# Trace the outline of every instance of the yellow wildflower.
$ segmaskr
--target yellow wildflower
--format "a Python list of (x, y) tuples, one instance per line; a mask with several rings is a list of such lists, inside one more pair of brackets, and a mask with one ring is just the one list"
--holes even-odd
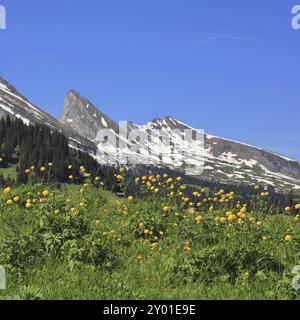
[(292, 241), (293, 239), (292, 235), (288, 234), (290, 235), (286, 235), (284, 238), (285, 241)]
[(12, 189), (9, 187), (8, 187), (4, 189), (4, 193), (7, 194), (11, 193)]

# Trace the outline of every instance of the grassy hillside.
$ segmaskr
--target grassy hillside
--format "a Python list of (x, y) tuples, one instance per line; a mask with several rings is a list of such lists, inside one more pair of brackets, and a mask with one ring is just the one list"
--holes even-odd
[[(292, 268), (300, 263), (300, 216), (296, 214), (300, 207), (297, 203), (280, 215), (267, 215), (268, 209), (266, 203), (268, 195), (257, 186), (257, 196), (250, 205), (246, 206), (229, 190), (221, 190), (212, 198), (207, 197), (205, 191), (200, 189), (191, 196), (186, 196), (186, 188), (180, 178), (159, 177), (138, 177), (135, 182), (141, 190), (132, 197), (120, 198), (103, 188), (99, 178), (91, 177), (81, 168), (87, 182), (83, 185), (64, 185), (60, 188), (40, 183), (18, 187), (14, 189), (6, 188), (0, 191), (0, 263), (7, 271), (7, 290), (0, 292), (0, 299), (211, 299), (299, 299), (300, 293), (292, 289)], [(126, 192), (128, 181), (124, 178), (125, 172), (121, 171), (115, 182)]]

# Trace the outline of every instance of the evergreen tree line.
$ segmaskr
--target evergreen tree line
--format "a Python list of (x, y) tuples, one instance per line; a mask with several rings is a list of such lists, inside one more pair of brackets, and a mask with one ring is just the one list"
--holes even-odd
[[(52, 181), (65, 182), (69, 180), (70, 171), (67, 164), (73, 164), (72, 172), (78, 171), (80, 166), (84, 165), (90, 174), (102, 176), (101, 168), (97, 162), (92, 157), (85, 153), (68, 147), (68, 141), (62, 133), (56, 131), (52, 131), (49, 127), (40, 125), (25, 125), (21, 119), (13, 119), (8, 116), (0, 120), (0, 167), (4, 168), (16, 164), (17, 166), (17, 184), (27, 183), (29, 178), (39, 179), (47, 174), (47, 179)], [(33, 166), (35, 167), (34, 173), (29, 174), (25, 172)], [(39, 169), (43, 167), (47, 168), (46, 173)], [(80, 178), (77, 177), (76, 182), (81, 183)], [(2, 175), (0, 182), (5, 180)], [(48, 165), (49, 163), (53, 165), (50, 168)]]

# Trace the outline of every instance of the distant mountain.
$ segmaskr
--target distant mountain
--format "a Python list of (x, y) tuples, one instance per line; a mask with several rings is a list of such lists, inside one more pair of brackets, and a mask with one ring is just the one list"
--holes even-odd
[[(181, 159), (181, 149), (176, 151), (176, 143), (172, 152), (172, 158), (169, 163), (167, 162), (160, 164), (175, 169), (183, 170), (185, 166), (195, 167), (201, 166), (204, 158), (205, 162), (204, 171), (201, 175), (202, 179), (224, 183), (237, 184), (243, 183), (248, 184), (258, 183), (264, 185), (269, 185), (279, 190), (300, 190), (300, 163), (294, 160), (269, 151), (242, 143), (207, 134), (205, 134), (205, 146), (204, 153), (199, 157), (193, 156), (193, 151), (187, 146), (185, 151), (189, 156), (185, 161), (184, 165), (178, 160), (178, 167), (176, 167), (176, 160)], [(120, 151), (111, 144), (97, 142), (97, 134), (99, 130), (104, 128), (109, 129), (116, 135), (116, 140), (119, 140), (118, 125), (108, 117), (97, 109), (93, 104), (74, 91), (70, 91), (65, 99), (65, 106), (63, 114), (60, 120), (64, 126), (69, 127), (88, 138), (98, 146), (97, 160), (101, 163), (115, 163)], [(141, 131), (146, 133), (155, 129), (160, 129), (165, 136), (173, 143), (181, 139), (182, 131), (186, 129), (198, 130), (170, 116), (163, 119), (156, 119), (144, 125), (136, 125), (129, 121), (128, 130), (137, 128)], [(139, 145), (139, 153), (128, 154), (129, 162), (131, 158), (133, 163), (145, 163), (149, 154), (150, 143)], [(158, 154), (165, 150), (169, 151), (166, 144), (162, 150), (157, 150), (151, 154), (151, 161), (160, 160)], [(131, 147), (139, 142), (128, 143)], [(173, 130), (177, 128), (177, 132)]]
[[(204, 149), (201, 155), (196, 155), (191, 145), (185, 145), (183, 150), (179, 148), (177, 142), (181, 141), (184, 129), (197, 130), (182, 122), (170, 116), (161, 119), (155, 119), (145, 125), (138, 125), (131, 122), (128, 123), (128, 131), (137, 129), (145, 134), (160, 129), (163, 137), (163, 144), (158, 150), (149, 142), (139, 142), (139, 140), (132, 140), (128, 142), (129, 148), (138, 148), (137, 152), (132, 151), (126, 154), (129, 166), (148, 163), (150, 149), (150, 164), (156, 163), (160, 167), (165, 167), (181, 171), (187, 168), (194, 168), (201, 167), (204, 160), (204, 172), (198, 177), (204, 180), (228, 184), (252, 184), (256, 183), (272, 186), (278, 190), (300, 192), (300, 163), (294, 160), (269, 151), (242, 143), (207, 134), (204, 135)], [(0, 118), (7, 115), (17, 118), (22, 119), (24, 123), (42, 124), (65, 134), (71, 147), (79, 149), (93, 155), (99, 163), (107, 164), (115, 164), (120, 154), (120, 149), (111, 143), (100, 141), (97, 135), (100, 129), (107, 129), (118, 143), (122, 140), (117, 123), (104, 114), (89, 101), (73, 89), (65, 96), (64, 109), (59, 121), (31, 103), (4, 79), (0, 78)], [(188, 156), (182, 161), (182, 151)], [(154, 134), (154, 138), (160, 138)]]

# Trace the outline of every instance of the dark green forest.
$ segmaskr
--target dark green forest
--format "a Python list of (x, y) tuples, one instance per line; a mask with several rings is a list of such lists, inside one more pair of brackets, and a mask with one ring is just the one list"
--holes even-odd
[[(52, 163), (53, 165), (48, 173), (47, 179), (52, 181), (67, 182), (69, 175), (73, 173), (67, 168), (68, 164), (72, 162), (74, 171), (81, 165), (85, 165), (91, 174), (96, 175), (101, 175), (101, 169), (97, 162), (92, 157), (87, 154), (77, 150), (69, 148), (67, 139), (62, 133), (55, 131), (51, 131), (49, 127), (38, 125), (25, 125), (22, 120), (16, 119), (12, 120), (9, 116), (0, 120), (0, 168), (7, 168), (12, 165), (16, 165), (17, 177), (15, 183), (20, 184), (28, 182), (28, 175), (25, 170), (34, 166), (37, 170), (33, 171), (37, 180), (46, 174), (38, 169)], [(4, 182), (4, 177), (0, 176), (0, 184)], [(82, 181), (76, 181), (79, 183)]]

